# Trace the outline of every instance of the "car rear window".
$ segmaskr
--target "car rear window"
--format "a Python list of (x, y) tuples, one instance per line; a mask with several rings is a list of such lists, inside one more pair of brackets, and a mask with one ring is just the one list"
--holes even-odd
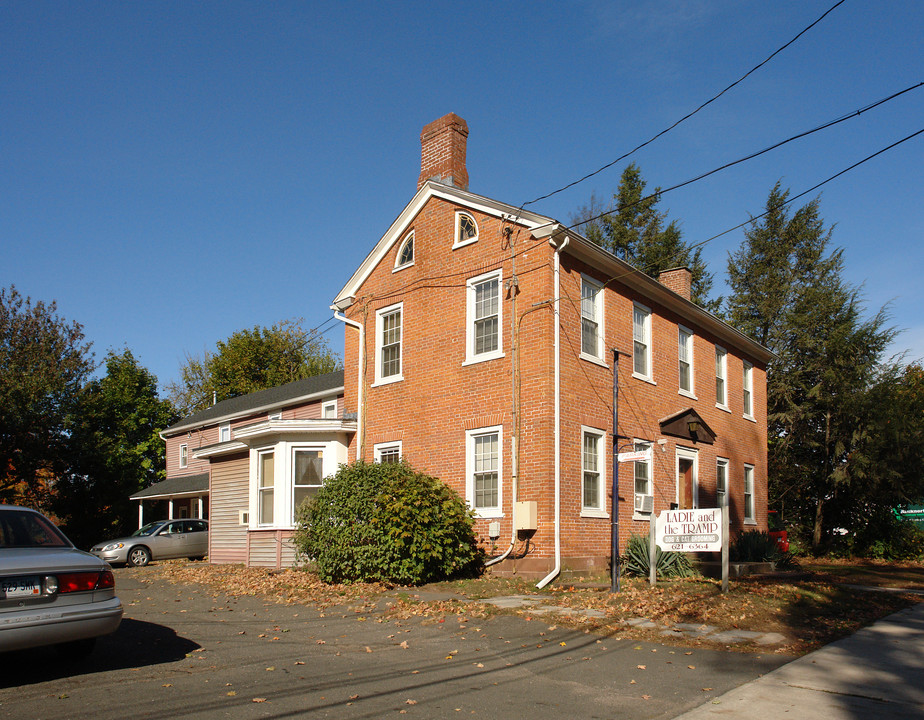
[(10, 548), (29, 547), (70, 547), (70, 543), (51, 522), (43, 516), (36, 513), (23, 510), (3, 509), (0, 512), (0, 547)]

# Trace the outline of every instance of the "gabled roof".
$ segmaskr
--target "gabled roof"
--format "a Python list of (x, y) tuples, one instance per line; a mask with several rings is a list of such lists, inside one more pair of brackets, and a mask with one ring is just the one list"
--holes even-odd
[(431, 198), (437, 197), (484, 214), (508, 219), (526, 227), (530, 230), (554, 222), (552, 219), (488, 198), (474, 194), (456, 187), (430, 180), (425, 182), (378, 242), (334, 300), (331, 307), (336, 310), (343, 310), (350, 306), (358, 289), (387, 254), (394, 244), (403, 238), (407, 230), (419, 212)]
[(167, 428), (160, 433), (162, 438), (184, 431), (231, 420), (254, 413), (282, 408), (342, 391), (344, 387), (343, 370), (322, 375), (310, 377), (272, 388), (225, 400), (190, 416)]
[(130, 496), (130, 499), (148, 499), (164, 497), (174, 497), (182, 495), (197, 495), (209, 492), (209, 473), (170, 478), (154, 484)]

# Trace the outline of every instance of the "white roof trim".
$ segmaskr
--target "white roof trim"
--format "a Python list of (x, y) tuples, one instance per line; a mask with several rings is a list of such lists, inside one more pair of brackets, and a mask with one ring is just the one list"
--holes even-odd
[(499, 218), (503, 218), (524, 226), (530, 230), (553, 223), (552, 219), (450, 186), (432, 181), (426, 181), (385, 233), (333, 301), (330, 309), (342, 311), (351, 305), (359, 288), (389, 252), (396, 242), (403, 238), (410, 224), (430, 199), (436, 197), (472, 210)]
[(233, 433), (236, 440), (251, 439), (277, 434), (291, 434), (295, 433), (304, 434), (336, 433), (355, 432), (357, 425), (356, 421), (346, 421), (334, 419), (299, 419), (295, 420), (269, 420), (235, 429)]

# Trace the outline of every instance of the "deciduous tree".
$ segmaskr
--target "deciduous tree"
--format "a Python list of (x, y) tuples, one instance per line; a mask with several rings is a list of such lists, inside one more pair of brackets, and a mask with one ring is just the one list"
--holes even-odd
[(90, 344), (85, 341), (82, 325), (59, 318), (55, 302), (32, 301), (12, 287), (0, 290), (0, 499), (9, 502), (19, 502), (47, 510), (56, 478), (67, 470), (69, 446), (65, 420), (73, 413), (80, 389), (93, 368)]
[(303, 328), (300, 320), (288, 320), (268, 328), (256, 327), (235, 332), (227, 340), (219, 341), (215, 352), (207, 352), (201, 357), (188, 357), (180, 372), (180, 380), (168, 385), (168, 393), (172, 402), (184, 415), (206, 408), (216, 400), (223, 400), (280, 385), (307, 377), (334, 371), (341, 367), (340, 360), (329, 348), (324, 338)]

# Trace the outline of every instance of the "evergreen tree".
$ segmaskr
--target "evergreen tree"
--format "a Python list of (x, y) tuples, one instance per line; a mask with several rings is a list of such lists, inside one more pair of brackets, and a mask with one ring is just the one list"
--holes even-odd
[(732, 293), (725, 308), (730, 323), (761, 342), (777, 355), (768, 368), (768, 396), (770, 503), (784, 505), (800, 522), (815, 549), (820, 549), (835, 513), (827, 513), (832, 506), (855, 503), (870, 481), (872, 449), (867, 437), (875, 421), (875, 408), (870, 395), (879, 380), (882, 356), (895, 332), (886, 326), (884, 310), (865, 320), (858, 290), (843, 280), (843, 251), (828, 249), (832, 231), (825, 229), (817, 198), (790, 216), (785, 204), (788, 194), (777, 184), (769, 194), (765, 215), (751, 223), (741, 248), (728, 259), (728, 277)]
[(692, 274), (692, 300), (710, 311), (717, 311), (722, 299), (710, 300), (709, 295), (714, 277), (708, 270), (699, 248), (693, 249), (682, 238), (682, 233), (676, 221), (667, 222), (667, 213), (658, 210), (660, 187), (646, 196), (646, 184), (637, 165), (633, 163), (624, 168), (612, 205), (608, 209), (595, 195), (571, 217), (572, 225), (590, 240), (649, 275), (656, 277), (662, 271), (679, 267), (688, 267)]

